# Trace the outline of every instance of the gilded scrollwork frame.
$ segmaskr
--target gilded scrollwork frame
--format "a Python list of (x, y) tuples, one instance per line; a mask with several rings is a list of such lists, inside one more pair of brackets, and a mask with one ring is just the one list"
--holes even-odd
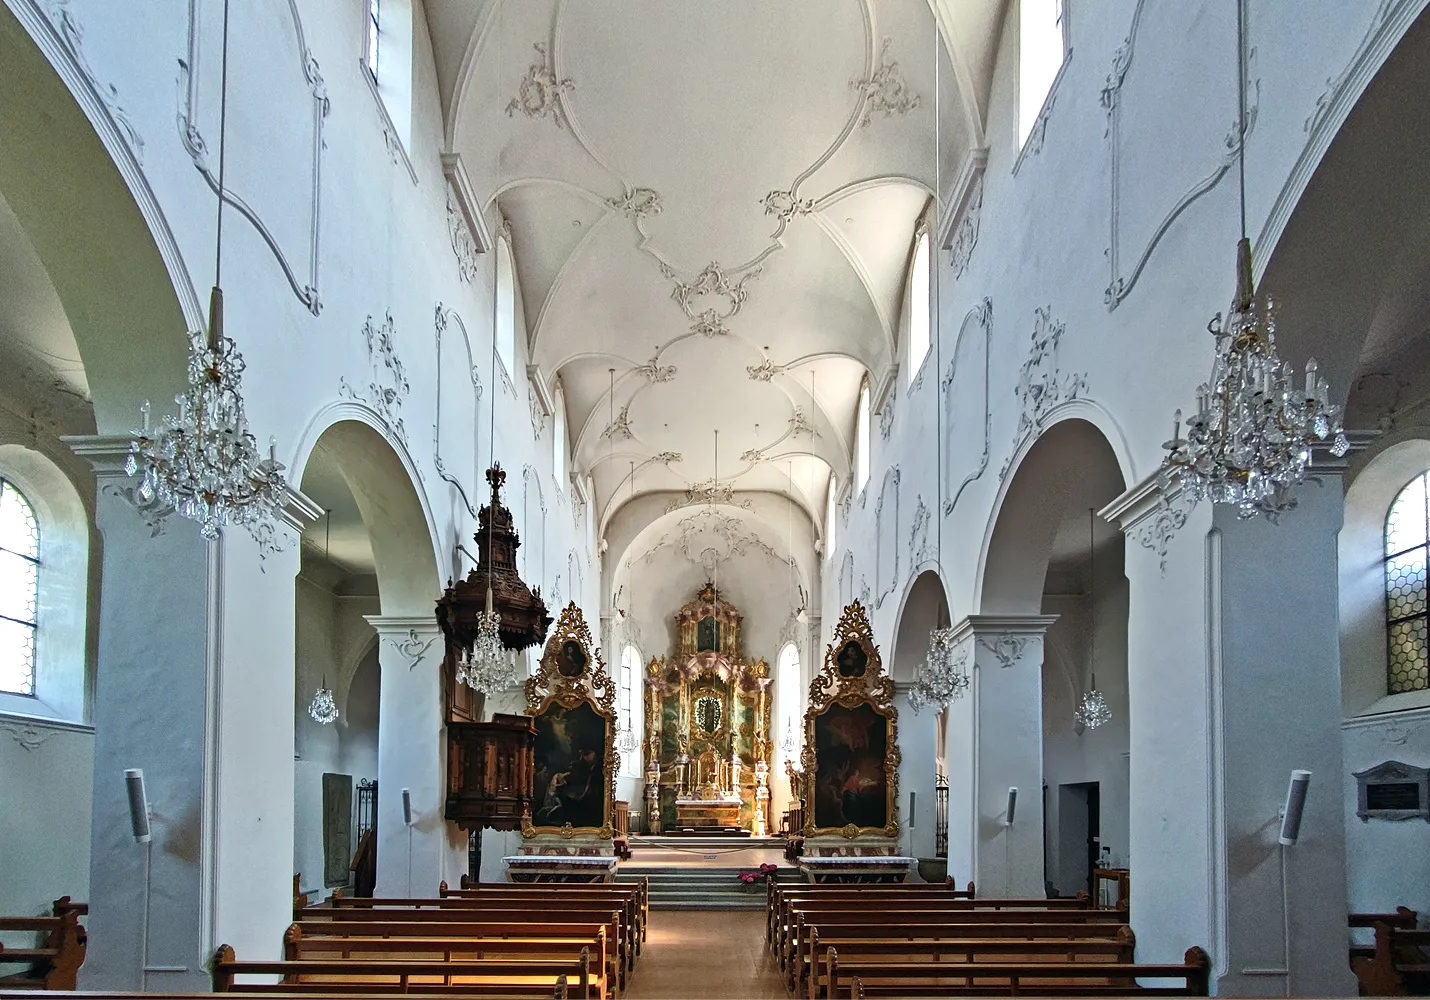
[[(572, 600), (562, 611), (547, 640), (537, 672), (525, 682), (526, 714), (534, 719), (544, 714), (554, 703), (568, 710), (587, 702), (605, 722), (604, 748), (605, 788), (601, 827), (574, 827), (569, 823), (559, 826), (533, 826), (529, 809), (523, 820), (522, 837), (528, 839), (541, 835), (557, 835), (568, 839), (582, 834), (610, 840), (613, 836), (613, 818), (616, 782), (620, 759), (615, 747), (616, 713), (616, 689), (580, 610)], [(565, 677), (559, 669), (564, 644), (574, 640), (586, 658), (579, 674)]]
[[(827, 647), (821, 671), (811, 680), (804, 723), (805, 737), (801, 758), (804, 775), (805, 836), (838, 835), (851, 840), (860, 836), (897, 837), (900, 829), (897, 816), (898, 794), (898, 768), (901, 758), (897, 740), (898, 712), (893, 703), (894, 682), (884, 671), (880, 652), (873, 640), (872, 631), (864, 605), (857, 599), (845, 607), (835, 630), (833, 642)], [(841, 827), (819, 827), (815, 825), (815, 778), (817, 771), (815, 740), (815, 720), (835, 704), (848, 708), (866, 705), (887, 720), (887, 739), (884, 767), (886, 783), (886, 825), (882, 827), (857, 827), (851, 823)], [(860, 647), (866, 660), (863, 672), (855, 677), (840, 674), (838, 661), (842, 651), (852, 643)]]

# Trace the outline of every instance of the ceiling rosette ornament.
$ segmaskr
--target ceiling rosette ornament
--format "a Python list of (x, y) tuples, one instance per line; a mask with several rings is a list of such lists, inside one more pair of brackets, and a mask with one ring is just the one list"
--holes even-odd
[(681, 497), (666, 507), (666, 514), (686, 506), (700, 504), (719, 504), (730, 505), (748, 509), (752, 508), (752, 501), (748, 498), (736, 499), (733, 485), (726, 483), (720, 483), (713, 479), (688, 485)]
[(737, 280), (732, 280), (717, 262), (712, 262), (689, 283), (676, 281), (671, 295), (691, 322), (691, 332), (709, 338), (726, 335), (729, 331), (723, 322), (738, 313), (748, 297), (747, 283), (762, 272), (759, 268), (748, 271)]
[(634, 436), (630, 425), (629, 412), (629, 403), (617, 413), (601, 434), (601, 439), (630, 439)]
[(777, 216), (783, 224), (798, 215), (808, 215), (814, 211), (814, 199), (799, 199), (793, 190), (775, 190), (769, 192), (761, 201), (765, 214)]
[(663, 366), (659, 364), (659, 355), (656, 355), (643, 365), (637, 366), (632, 370), (647, 379), (648, 383), (663, 383), (672, 381), (676, 375), (678, 370), (676, 365), (667, 365)]
[(613, 210), (630, 219), (641, 219), (660, 214), (663, 208), (659, 193), (652, 189), (643, 187), (627, 188), (621, 197), (606, 199), (606, 204)]
[(541, 60), (531, 65), (520, 82), (517, 96), (511, 99), (505, 110), (509, 118), (519, 112), (531, 119), (550, 117), (559, 128), (564, 128), (564, 115), (561, 107), (562, 95), (571, 92), (575, 87), (574, 81), (569, 78), (559, 78), (553, 69), (545, 44), (537, 41), (533, 46)]
[(888, 58), (893, 39), (885, 38), (881, 47), (878, 63), (870, 77), (851, 79), (850, 86), (860, 92), (863, 105), (863, 113), (859, 124), (861, 128), (870, 126), (875, 115), (881, 113), (886, 118), (906, 115), (920, 106), (920, 97), (909, 88), (900, 71), (898, 62)]
[(767, 358), (758, 365), (746, 367), (748, 377), (753, 381), (769, 383), (777, 375), (784, 374), (786, 370), (785, 366), (777, 365)]

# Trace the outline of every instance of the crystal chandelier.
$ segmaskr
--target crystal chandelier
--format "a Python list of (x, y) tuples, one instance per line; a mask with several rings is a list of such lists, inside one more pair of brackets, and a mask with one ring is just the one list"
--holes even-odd
[(494, 607), (493, 592), (490, 584), (486, 591), (485, 609), (476, 615), (476, 628), (471, 646), (464, 650), (457, 663), (456, 676), (459, 681), (478, 691), (495, 692), (513, 686), (516, 682), (515, 657), (503, 645), (500, 632), (501, 617)]
[(1091, 688), (1082, 695), (1079, 706), (1075, 709), (1074, 718), (1076, 723), (1086, 729), (1095, 729), (1111, 721), (1112, 714), (1105, 698), (1097, 687), (1095, 675), (1096, 655), (1096, 586), (1094, 524), (1095, 511), (1089, 508), (1089, 623), (1090, 649), (1089, 656)]
[(909, 698), (911, 707), (917, 715), (925, 705), (948, 706), (963, 696), (970, 686), (970, 678), (967, 666), (969, 651), (967, 644), (960, 645), (955, 639), (955, 630), (947, 625), (931, 630), (929, 651), (924, 661), (918, 667)]
[(321, 685), (316, 692), (308, 708), (308, 712), (311, 718), (322, 726), (334, 723), (338, 719), (339, 715), (332, 690), (326, 687), (326, 679), (324, 678)]
[(790, 759), (797, 747), (794, 735), (794, 724), (792, 719), (787, 719), (784, 728), (784, 732), (780, 744), (780, 748), (785, 758)]
[(166, 414), (157, 428), (151, 427), (148, 401), (142, 406), (143, 428), (134, 436), (124, 468), (129, 476), (141, 475), (136, 495), (145, 503), (159, 502), (200, 523), (202, 537), (213, 540), (228, 523), (251, 526), (276, 518), (286, 499), (286, 484), (271, 441), (267, 458), (261, 458), (246, 420), (239, 382), (245, 365), (233, 341), (223, 334), (223, 299), (220, 280), (224, 191), (228, 39), (228, 7), (225, 3), (223, 54), (224, 89), (221, 97), (215, 282), (211, 293), (208, 332), (191, 332), (187, 370), (188, 389), (175, 397), (179, 414)]
[(627, 721), (623, 720), (618, 727), (616, 739), (616, 749), (623, 754), (632, 754), (637, 750), (638, 746), (633, 730)]
[[(336, 721), (339, 714), (331, 689), (327, 687), (325, 674), (308, 708), (309, 716), (321, 725), (327, 725)], [(324, 558), (326, 563), (329, 557), (330, 545), (331, 510), (325, 510), (325, 535)]]
[(1306, 363), (1304, 389), (1295, 387), (1293, 367), (1278, 357), (1275, 340), (1274, 306), (1269, 297), (1259, 304), (1255, 294), (1245, 209), (1246, 63), (1244, 18), (1238, 3), (1238, 73), (1240, 108), (1237, 157), (1240, 185), (1241, 238), (1237, 246), (1236, 298), (1225, 321), (1218, 313), (1207, 327), (1216, 340), (1216, 353), (1209, 379), (1197, 388), (1198, 411), (1187, 419), (1186, 438), (1181, 437), (1182, 410), (1177, 410), (1160, 477), (1163, 493), (1186, 487), (1195, 499), (1235, 506), (1241, 520), (1263, 515), (1273, 521), (1296, 504), (1290, 489), (1304, 481), (1314, 442), (1332, 439), (1331, 453), (1339, 458), (1349, 450), (1339, 407), (1330, 403), (1328, 382), (1318, 378), (1315, 358)]

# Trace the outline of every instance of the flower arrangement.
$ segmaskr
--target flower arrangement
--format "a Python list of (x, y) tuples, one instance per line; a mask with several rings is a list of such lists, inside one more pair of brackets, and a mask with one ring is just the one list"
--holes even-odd
[(756, 871), (738, 871), (739, 882), (744, 886), (753, 886), (757, 884), (776, 880), (778, 865), (771, 863), (762, 863)]

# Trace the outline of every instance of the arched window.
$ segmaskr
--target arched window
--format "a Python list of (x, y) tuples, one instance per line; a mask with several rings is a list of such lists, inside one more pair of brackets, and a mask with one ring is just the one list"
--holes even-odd
[(0, 479), (0, 692), (34, 697), (40, 543), (39, 525), (34, 509), (26, 497), (7, 480)]
[(1427, 549), (1430, 545), (1430, 473), (1422, 473), (1403, 488), (1391, 505), (1385, 526), (1385, 568), (1388, 692), (1394, 694), (1430, 689), (1430, 667), (1427, 663)]
[(1065, 0), (1020, 0), (1018, 126), (1018, 140), (1020, 148), (1026, 143), (1044, 107), (1066, 59), (1067, 47)]
[(855, 432), (855, 492), (862, 492), (868, 481), (870, 473), (870, 390), (867, 380), (861, 386), (858, 401)]
[[(637, 734), (637, 719), (634, 713), (638, 703), (634, 696), (640, 671), (640, 653), (634, 646), (628, 644), (622, 649), (617, 681), (618, 688), (617, 711), (618, 730)], [(621, 774), (636, 775), (639, 769), (639, 750), (633, 753), (622, 753)], [(635, 744), (640, 745), (638, 735)]]
[(515, 288), (512, 257), (506, 238), (498, 238), (497, 253), (496, 321), (495, 337), (497, 354), (509, 379), (514, 379), (515, 351)]
[(837, 519), (837, 480), (832, 472), (828, 482), (826, 504), (824, 532), (824, 556), (831, 560), (837, 547), (836, 527)]
[(798, 649), (794, 643), (787, 643), (781, 651), (777, 662), (776, 691), (781, 729), (777, 739), (783, 759), (798, 763), (802, 741), (802, 700), (801, 665)]
[(930, 326), (930, 252), (929, 235), (926, 228), (917, 238), (912, 265), (911, 281), (909, 292), (909, 346), (906, 377), (910, 385), (915, 380), (929, 351), (931, 343)]

